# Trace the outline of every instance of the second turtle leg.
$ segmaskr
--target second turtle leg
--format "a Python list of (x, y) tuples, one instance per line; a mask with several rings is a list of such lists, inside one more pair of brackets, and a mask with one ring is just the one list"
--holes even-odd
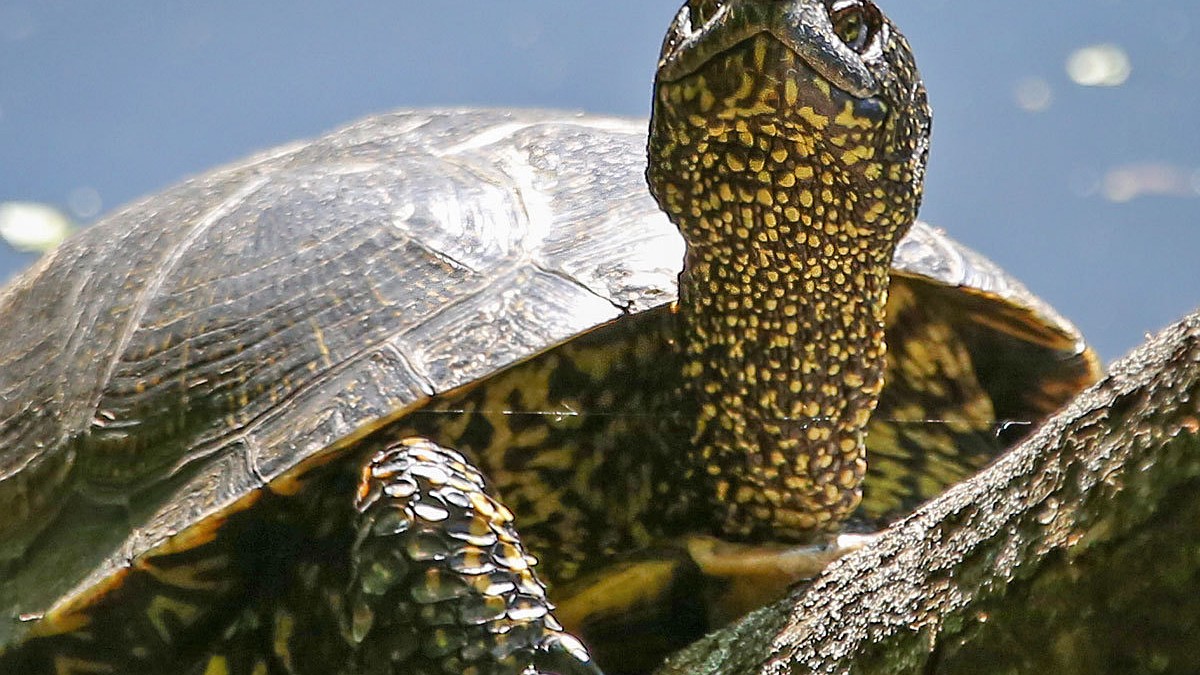
[(346, 598), (346, 634), (359, 645), (352, 655), (354, 673), (373, 673), (602, 675), (583, 646), (557, 623), (544, 587), (534, 572), (535, 559), (526, 552), (516, 531), (511, 512), (491, 496), (483, 476), (458, 453), (421, 438), (409, 438), (376, 452), (363, 469), (356, 496), (357, 534), (351, 558), (351, 579)]

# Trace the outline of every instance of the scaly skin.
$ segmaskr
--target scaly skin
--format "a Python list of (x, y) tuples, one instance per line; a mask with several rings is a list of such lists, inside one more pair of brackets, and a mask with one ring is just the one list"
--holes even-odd
[[(687, 239), (688, 253), (680, 284), (679, 310), (683, 327), (685, 397), (697, 406), (686, 482), (699, 482), (720, 534), (733, 539), (804, 540), (837, 529), (859, 503), (866, 466), (864, 431), (880, 394), (885, 363), (884, 310), (894, 247), (914, 220), (920, 199), (930, 120), (925, 94), (906, 41), (870, 3), (695, 2), (684, 9), (668, 37), (654, 97), (648, 176), (653, 193)], [(791, 35), (811, 46), (831, 37), (829, 16), (819, 10), (836, 4), (842, 32), (854, 31), (847, 21), (858, 21), (864, 58), (835, 40), (815, 57), (803, 57), (778, 38)], [(691, 64), (687, 46), (693, 23), (710, 16), (709, 58)], [(843, 68), (858, 96), (838, 88), (828, 75)], [(854, 77), (859, 58), (875, 81)]]

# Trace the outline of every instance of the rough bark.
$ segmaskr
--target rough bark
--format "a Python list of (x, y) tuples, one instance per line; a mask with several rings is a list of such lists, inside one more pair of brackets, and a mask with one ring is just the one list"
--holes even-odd
[(671, 658), (658, 675), (690, 673), (1200, 673), (1200, 311), (1160, 334), (1113, 366), (1108, 376), (987, 470), (951, 490), (891, 528), (868, 547), (833, 564), (818, 579), (779, 604), (760, 610)]

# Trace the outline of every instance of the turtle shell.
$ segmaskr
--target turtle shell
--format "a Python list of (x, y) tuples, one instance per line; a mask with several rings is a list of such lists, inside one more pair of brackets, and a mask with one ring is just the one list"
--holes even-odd
[[(85, 596), (99, 585), (119, 583), (121, 569), (190, 526), (253, 503), (244, 496), (435, 394), (467, 384), (606, 322), (673, 301), (683, 253), (683, 241), (645, 189), (645, 122), (544, 111), (449, 110), (397, 113), (370, 118), (311, 141), (286, 145), (197, 177), (125, 208), (62, 245), (0, 293), (0, 645), (17, 640), (49, 607)], [(896, 253), (894, 287), (964, 335), (1001, 419), (1038, 418), (1095, 373), (1096, 362), (1073, 327), (990, 262), (925, 224), (917, 224)]]

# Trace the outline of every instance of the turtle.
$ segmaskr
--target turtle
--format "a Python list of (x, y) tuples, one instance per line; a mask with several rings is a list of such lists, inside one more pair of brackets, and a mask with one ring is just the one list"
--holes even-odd
[(481, 110), (404, 111), (366, 119), (319, 138), (270, 150), (135, 202), (64, 243), (4, 289), (0, 302), (0, 671), (31, 673), (610, 673), (642, 671), (665, 652), (785, 590), (872, 532), (981, 466), (1097, 376), (1098, 362), (1075, 328), (998, 267), (917, 218), (932, 117), (906, 38), (870, 0), (687, 0), (669, 27), (656, 76), (649, 135), (644, 121), (545, 111)]

